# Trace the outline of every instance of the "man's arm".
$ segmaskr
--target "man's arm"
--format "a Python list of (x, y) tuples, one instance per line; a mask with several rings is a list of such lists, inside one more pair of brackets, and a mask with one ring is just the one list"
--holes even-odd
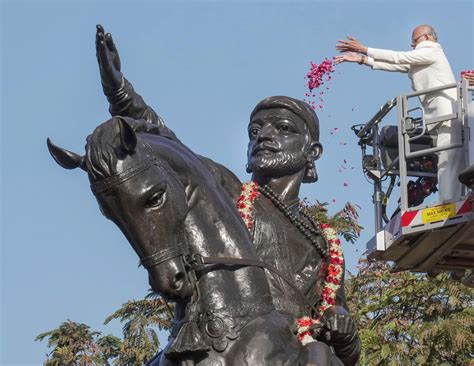
[(348, 62), (357, 63), (361, 65), (366, 65), (371, 67), (375, 70), (382, 70), (386, 71), (407, 73), (410, 69), (410, 65), (406, 64), (392, 64), (384, 62), (376, 61), (371, 57), (353, 52), (347, 52), (334, 58), (336, 64), (344, 62)]
[(385, 71), (394, 72), (408, 73), (410, 69), (410, 65), (408, 64), (393, 64), (385, 62), (378, 61), (374, 61), (372, 58), (368, 58), (367, 65), (372, 67), (373, 70), (381, 70)]
[(434, 63), (436, 60), (436, 50), (432, 48), (423, 48), (415, 49), (411, 51), (396, 51), (381, 49), (372, 48), (368, 48), (367, 53), (368, 56), (373, 58), (375, 61), (379, 61), (393, 64), (422, 65), (426, 65)]
[(101, 25), (97, 25), (96, 40), (96, 53), (99, 66), (103, 90), (109, 102), (109, 111), (112, 116), (118, 115), (138, 119), (142, 119), (146, 121), (160, 126), (164, 126), (164, 122), (152, 108), (145, 103), (143, 99), (133, 88), (130, 82), (126, 79), (121, 71), (121, 64), (119, 55), (117, 49), (110, 33), (104, 34), (104, 30)]
[(430, 64), (436, 61), (437, 51), (433, 48), (421, 48), (410, 51), (403, 52), (367, 47), (353, 37), (348, 36), (346, 40), (338, 40), (336, 47), (337, 50), (345, 53), (335, 58), (336, 63), (345, 62), (357, 62), (360, 64), (365, 64), (371, 66), (375, 64), (374, 69), (389, 71), (405, 72), (407, 66), (399, 67), (391, 67), (386, 64), (401, 65), (415, 65)]

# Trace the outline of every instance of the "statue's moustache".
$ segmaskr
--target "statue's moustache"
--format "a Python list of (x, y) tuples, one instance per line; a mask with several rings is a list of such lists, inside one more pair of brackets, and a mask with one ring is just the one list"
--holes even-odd
[(267, 142), (262, 142), (264, 143), (259, 144), (254, 147), (252, 151), (252, 155), (254, 155), (261, 151), (268, 151), (276, 153), (276, 152), (280, 152), (280, 149), (276, 146), (272, 144)]

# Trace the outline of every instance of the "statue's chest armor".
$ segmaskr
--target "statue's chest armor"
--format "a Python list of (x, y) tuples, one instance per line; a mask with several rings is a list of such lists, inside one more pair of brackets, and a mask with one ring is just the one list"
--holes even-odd
[[(288, 277), (307, 297), (311, 302), (315, 302), (319, 297), (319, 288), (324, 275), (321, 257), (308, 238), (299, 231), (290, 220), (266, 198), (261, 196), (254, 203), (254, 219), (253, 240), (257, 253), (262, 260), (276, 267)], [(286, 300), (290, 295), (293, 300), (299, 299), (289, 287), (281, 279), (267, 272), (273, 296), (281, 299), (276, 299), (276, 307), (286, 308), (292, 300)], [(287, 304), (278, 304), (282, 302)]]

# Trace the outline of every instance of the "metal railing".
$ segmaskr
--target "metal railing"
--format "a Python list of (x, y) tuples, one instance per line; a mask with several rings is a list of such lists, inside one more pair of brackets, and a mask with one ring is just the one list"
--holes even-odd
[[(361, 140), (369, 134), (376, 165), (375, 169), (371, 170), (373, 182), (374, 190), (373, 198), (375, 218), (375, 225), (376, 233), (383, 228), (382, 209), (382, 204), (384, 197), (382, 189), (382, 179), (387, 175), (399, 175), (400, 181), (400, 209), (404, 211), (409, 210), (407, 185), (409, 176), (436, 176), (432, 173), (418, 174), (408, 171), (407, 160), (451, 149), (464, 148), (467, 164), (469, 164), (468, 155), (469, 126), (467, 118), (467, 105), (469, 101), (469, 94), (474, 88), (469, 86), (464, 78), (461, 82), (449, 84), (434, 88), (403, 94), (386, 102), (367, 123), (356, 134)], [(429, 130), (428, 126), (442, 123), (448, 121), (457, 124), (461, 124), (462, 128), (461, 141), (456, 143), (411, 151), (410, 144), (423, 136)], [(454, 88), (457, 92), (457, 98), (453, 108), (453, 113), (426, 119), (424, 109), (420, 107), (409, 109), (409, 99), (424, 96)], [(384, 170), (381, 166), (381, 148), (379, 132), (379, 126), (388, 113), (397, 106), (398, 146), (398, 156)], [(409, 134), (414, 131), (412, 123), (413, 119), (409, 114), (417, 110), (421, 110), (421, 132), (414, 134)], [(398, 171), (391, 170), (398, 164)]]
[[(409, 210), (407, 188), (408, 180), (407, 163), (407, 159), (411, 159), (453, 149), (467, 147), (467, 144), (464, 138), (465, 134), (461, 133), (461, 141), (445, 145), (422, 149), (415, 151), (411, 151), (410, 142), (424, 135), (428, 129), (428, 126), (440, 124), (449, 121), (453, 124), (459, 124), (464, 130), (464, 125), (467, 121), (464, 117), (466, 109), (464, 106), (465, 102), (462, 97), (462, 89), (467, 87), (467, 83), (465, 79), (458, 83), (453, 83), (438, 87), (405, 94), (398, 97), (399, 101), (398, 130), (399, 151), (400, 199), (401, 197), (400, 207), (401, 211)], [(455, 88), (457, 92), (456, 102), (453, 107), (453, 113), (428, 119), (425, 119), (425, 113), (421, 106), (422, 114), (422, 133), (416, 136), (410, 137), (407, 129), (406, 122), (410, 117), (409, 113), (414, 110), (409, 110), (409, 99), (424, 96)]]

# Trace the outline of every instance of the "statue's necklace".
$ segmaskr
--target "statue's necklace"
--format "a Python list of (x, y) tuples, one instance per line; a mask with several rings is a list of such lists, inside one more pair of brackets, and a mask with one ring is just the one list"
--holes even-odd
[(322, 235), (321, 231), (317, 229), (317, 227), (313, 220), (305, 211), (300, 208), (299, 212), (312, 225), (309, 225), (294, 214), (288, 205), (286, 205), (278, 195), (267, 185), (258, 186), (258, 191), (268, 198), (277, 209), (282, 212), (295, 227), (309, 240), (323, 258), (328, 257), (328, 252), (327, 248), (323, 248), (317, 238)]

